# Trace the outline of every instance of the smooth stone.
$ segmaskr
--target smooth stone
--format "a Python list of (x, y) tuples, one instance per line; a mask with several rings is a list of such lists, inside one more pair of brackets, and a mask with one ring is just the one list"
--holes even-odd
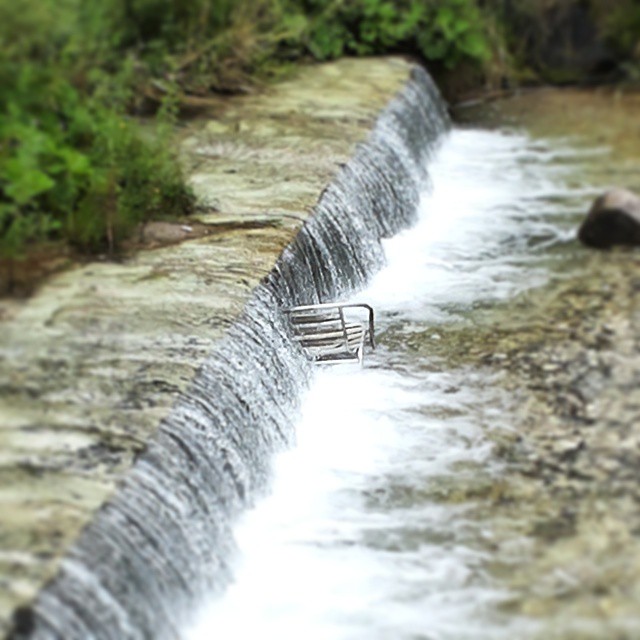
[(598, 248), (609, 248), (614, 245), (640, 245), (640, 197), (628, 190), (620, 188), (614, 188), (600, 196), (595, 200), (587, 216), (580, 227), (578, 233), (579, 240), (586, 245)]

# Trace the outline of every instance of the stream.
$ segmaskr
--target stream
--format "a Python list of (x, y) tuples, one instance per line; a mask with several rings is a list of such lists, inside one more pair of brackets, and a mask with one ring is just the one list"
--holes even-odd
[[(303, 402), (295, 448), (277, 457), (271, 494), (246, 515), (235, 531), (240, 549), (233, 586), (207, 606), (188, 635), (189, 640), (264, 638), (293, 639), (444, 640), (549, 637), (545, 618), (512, 603), (523, 596), (523, 585), (514, 585), (510, 568), (528, 564), (535, 550), (535, 540), (523, 529), (504, 525), (504, 515), (486, 508), (509, 476), (509, 463), (496, 452), (499, 438), (512, 438), (518, 427), (519, 396), (502, 383), (501, 356), (482, 344), (487, 322), (508, 305), (555, 281), (581, 257), (575, 238), (575, 225), (598, 190), (579, 176), (589, 175), (584, 165), (602, 157), (602, 148), (577, 149), (568, 139), (533, 137), (523, 131), (456, 128), (447, 136), (430, 167), (431, 185), (422, 196), (418, 225), (385, 242), (386, 266), (353, 300), (367, 302), (376, 308), (378, 349), (365, 357), (364, 369), (346, 366), (320, 368)], [(471, 365), (455, 341), (483, 326), (469, 348), (482, 359), (498, 358), (492, 368)]]

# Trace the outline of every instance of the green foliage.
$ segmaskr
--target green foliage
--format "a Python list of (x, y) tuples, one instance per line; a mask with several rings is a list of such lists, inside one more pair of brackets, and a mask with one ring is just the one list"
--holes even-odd
[[(67, 237), (78, 246), (91, 249), (103, 248), (106, 242), (111, 251), (137, 224), (153, 218), (184, 214), (190, 212), (192, 200), (189, 190), (185, 188), (181, 175), (169, 150), (169, 141), (161, 135), (149, 140), (143, 137), (137, 126), (131, 122), (106, 110), (97, 108), (95, 112), (96, 123), (88, 152), (93, 167), (87, 187), (77, 194), (76, 205), (66, 217), (65, 226)], [(95, 211), (101, 211), (103, 216), (96, 216)]]
[(479, 62), (484, 61), (489, 57), (490, 49), (487, 35), (479, 9), (471, 0), (451, 0), (445, 3), (439, 3), (433, 7), (428, 22), (432, 28), (423, 27), (418, 36), (418, 44), (427, 59), (442, 61), (447, 68), (452, 68), (465, 59)]
[(635, 59), (636, 62), (640, 61), (640, 2), (636, 0), (618, 0), (606, 2), (602, 0), (595, 0), (595, 12), (600, 21), (604, 33), (611, 45), (618, 54), (629, 59)]
[(179, 213), (189, 211), (190, 197), (164, 139), (148, 142), (141, 135), (136, 125), (117, 112), (79, 93), (77, 89), (50, 69), (33, 64), (9, 65), (5, 59), (3, 83), (4, 110), (0, 119), (0, 256), (7, 258), (19, 257), (26, 244), (62, 236), (82, 249), (95, 250), (107, 247), (112, 251), (137, 223), (162, 213)]
[(620, 57), (640, 66), (640, 0), (21, 0), (19, 8), (12, 0), (0, 0), (0, 257), (18, 255), (29, 242), (59, 237), (87, 249), (112, 248), (139, 222), (150, 217), (189, 210), (191, 198), (174, 159), (170, 156), (166, 133), (151, 141), (126, 114), (156, 108), (163, 100), (174, 115), (183, 94), (243, 90), (258, 77), (272, 76), (290, 62), (309, 55), (321, 61), (345, 55), (371, 55), (394, 52), (417, 55), (439, 70), (482, 69), (490, 74), (488, 58), (508, 58), (500, 42), (510, 42), (512, 60), (522, 48), (522, 30), (511, 28), (513, 39), (497, 31), (498, 24), (509, 30), (508, 12), (528, 16), (580, 2), (594, 11), (600, 28)]
[[(142, 136), (137, 124), (125, 115), (123, 108), (130, 96), (130, 89), (119, 79), (131, 70), (125, 62), (111, 75), (107, 66), (88, 66), (86, 56), (82, 65), (77, 64), (79, 41), (74, 40), (75, 29), (81, 17), (80, 5), (73, 0), (59, 2), (27, 0), (25, 10), (18, 12), (5, 0), (0, 0), (0, 217), (0, 258), (16, 259), (22, 256), (29, 245), (51, 239), (63, 239), (84, 250), (114, 250), (136, 224), (153, 216), (188, 212), (192, 200), (175, 159), (170, 156), (166, 134), (151, 141)], [(92, 71), (90, 77), (83, 73), (84, 69)]]
[(367, 55), (392, 51), (419, 53), (428, 61), (437, 61), (450, 69), (465, 59), (479, 63), (487, 58), (490, 50), (483, 18), (474, 0), (404, 0), (392, 2), (388, 0), (302, 0), (302, 9), (310, 15), (307, 37), (307, 47), (316, 58), (323, 60), (337, 57), (344, 54)]

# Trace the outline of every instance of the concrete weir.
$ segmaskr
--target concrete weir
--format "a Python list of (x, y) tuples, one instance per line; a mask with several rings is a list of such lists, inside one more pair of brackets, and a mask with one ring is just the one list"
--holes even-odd
[(231, 529), (235, 516), (267, 488), (271, 455), (291, 444), (297, 399), (310, 373), (307, 363), (291, 343), (280, 308), (291, 304), (333, 299), (361, 285), (381, 261), (380, 239), (411, 223), (430, 152), (447, 123), (443, 105), (426, 73), (401, 59), (346, 60), (301, 70), (296, 77), (259, 95), (232, 99), (208, 121), (192, 125), (182, 147), (201, 206), (197, 219), (209, 227), (210, 235), (136, 255), (122, 263), (99, 262), (77, 267), (49, 279), (30, 300), (0, 303), (0, 572), (0, 636), (10, 639), (123, 640), (179, 638), (181, 626), (200, 599), (227, 584), (234, 544)]

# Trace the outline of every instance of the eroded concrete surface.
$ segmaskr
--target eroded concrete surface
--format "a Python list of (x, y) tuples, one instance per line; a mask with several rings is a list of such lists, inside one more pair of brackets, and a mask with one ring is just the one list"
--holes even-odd
[(196, 218), (211, 227), (206, 237), (139, 254), (121, 263), (99, 262), (77, 267), (52, 278), (28, 301), (0, 300), (0, 636), (6, 630), (13, 608), (29, 600), (56, 570), (59, 557), (112, 492), (213, 345), (239, 313), (254, 288), (308, 216), (321, 191), (369, 131), (377, 115), (408, 78), (409, 64), (397, 59), (349, 60), (300, 70), (298, 76), (259, 95), (213, 102), (210, 116), (189, 125), (183, 136), (184, 158), (201, 204)]

